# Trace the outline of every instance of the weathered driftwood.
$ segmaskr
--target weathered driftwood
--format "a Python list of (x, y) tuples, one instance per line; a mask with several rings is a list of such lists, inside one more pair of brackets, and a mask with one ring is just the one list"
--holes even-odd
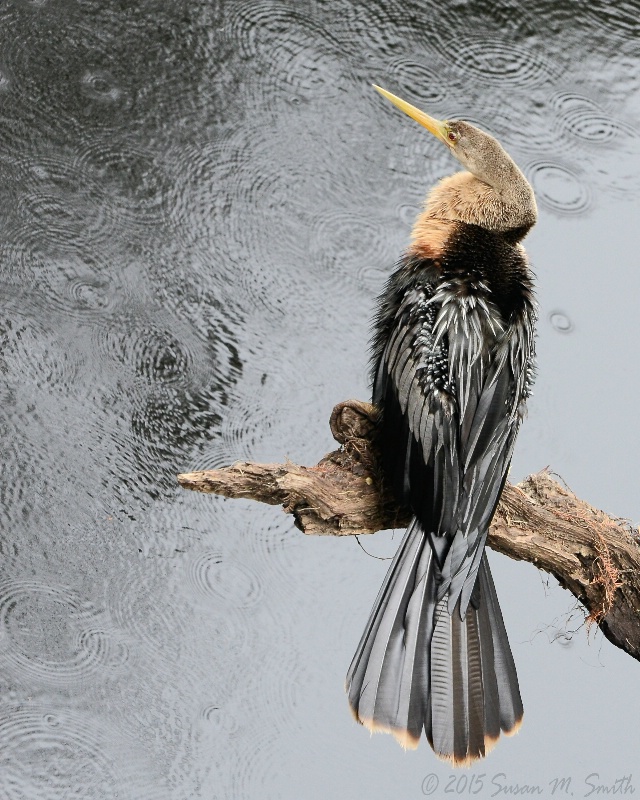
[[(562, 585), (573, 593), (588, 611), (587, 622), (597, 623), (611, 642), (640, 661), (640, 536), (626, 521), (608, 516), (580, 499), (545, 471), (531, 476), (516, 486), (507, 483), (487, 541), (490, 547), (514, 559), (525, 560), (554, 575)], [(228, 468), (179, 475), (178, 480), (184, 488), (236, 498), (248, 498), (271, 504), (280, 504), (294, 517), (296, 525), (307, 534), (326, 535), (347, 535), (372, 533), (378, 530), (406, 526), (410, 517), (408, 510), (399, 507), (382, 485), (377, 467), (375, 410), (370, 404), (347, 400), (334, 408), (330, 423), (333, 434), (342, 448), (327, 455), (315, 467), (304, 467), (292, 463), (278, 464), (238, 463)]]

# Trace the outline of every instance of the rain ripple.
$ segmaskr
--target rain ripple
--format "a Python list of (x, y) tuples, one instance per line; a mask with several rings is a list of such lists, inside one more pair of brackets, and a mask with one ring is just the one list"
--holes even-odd
[(43, 493), (48, 488), (47, 483), (46, 468), (43, 464), (44, 459), (40, 449), (34, 452), (33, 444), (26, 439), (23, 424), (34, 420), (22, 418), (17, 421), (21, 424), (20, 435), (15, 435), (4, 420), (0, 419), (0, 435), (3, 440), (2, 458), (5, 475), (12, 477), (0, 482), (0, 553), (3, 557), (4, 567), (8, 568), (7, 553), (13, 553), (17, 556), (24, 544), (11, 534), (17, 519), (27, 522), (33, 513), (37, 503), (37, 499), (32, 489), (34, 478), (39, 480), (39, 491)]
[[(249, 690), (255, 698), (259, 698), (260, 706), (268, 715), (268, 726), (284, 732), (290, 728), (294, 709), (298, 704), (297, 692), (302, 682), (303, 670), (301, 664), (301, 660), (294, 646), (287, 650), (287, 655), (273, 650), (264, 654), (261, 660), (261, 672), (254, 675), (253, 680), (249, 680)], [(270, 675), (270, 680), (264, 681), (264, 674)]]
[(31, 303), (46, 306), (46, 314), (49, 315), (51, 309), (56, 309), (68, 320), (73, 319), (81, 321), (91, 318), (99, 319), (111, 313), (119, 306), (131, 301), (133, 294), (122, 280), (110, 273), (106, 266), (92, 259), (72, 253), (66, 254), (53, 259), (39, 252), (20, 253), (17, 260), (23, 275), (28, 277), (37, 288), (37, 293), (30, 297)]
[(53, 330), (47, 329), (32, 320), (18, 322), (7, 320), (0, 323), (0, 335), (4, 339), (3, 360), (7, 373), (13, 373), (24, 385), (29, 381), (34, 387), (46, 389), (49, 393), (54, 390), (69, 393), (73, 390), (82, 366), (82, 355), (72, 348), (61, 348)]
[(128, 142), (120, 142), (103, 137), (92, 140), (77, 158), (74, 165), (83, 180), (89, 180), (99, 185), (105, 201), (104, 206), (108, 210), (110, 224), (125, 225), (129, 234), (135, 231), (148, 234), (149, 229), (163, 225), (169, 218), (169, 209), (173, 205), (174, 191), (173, 185), (165, 171), (157, 162), (156, 156)]
[(584, 12), (597, 21), (598, 27), (602, 26), (626, 41), (636, 41), (640, 35), (640, 23), (637, 2), (633, 0), (618, 0), (611, 2), (605, 0), (601, 2), (593, 2), (585, 5)]
[(116, 321), (110, 326), (96, 329), (98, 351), (113, 361), (131, 368), (137, 376), (151, 382), (159, 381), (165, 384), (187, 386), (192, 375), (195, 361), (199, 360), (193, 349), (184, 341), (180, 341), (170, 331), (150, 326), (131, 329), (131, 321), (126, 320)]
[[(222, 417), (221, 436), (226, 448), (226, 462), (236, 459), (251, 459), (257, 445), (267, 436), (273, 425), (273, 411), (267, 409), (260, 396), (237, 399), (227, 406)], [(264, 366), (269, 369), (272, 357), (268, 353), (265, 359)]]
[(341, 210), (321, 212), (314, 217), (309, 248), (309, 254), (314, 260), (314, 269), (322, 270), (324, 287), (331, 297), (336, 293), (350, 291), (364, 283), (374, 290), (379, 290), (382, 280), (381, 276), (385, 273), (397, 254), (390, 248), (390, 238), (385, 231), (385, 225), (368, 216), (343, 209)]
[(38, 250), (44, 241), (48, 249), (55, 248), (65, 251), (78, 251), (87, 252), (106, 246), (116, 233), (116, 220), (109, 215), (108, 207), (103, 201), (103, 189), (97, 176), (93, 175), (76, 162), (73, 154), (62, 152), (39, 157), (36, 163), (26, 157), (15, 159), (10, 172), (18, 189), (15, 229), (11, 236), (29, 251)]
[(442, 102), (448, 95), (442, 83), (442, 78), (437, 69), (408, 57), (403, 56), (392, 60), (388, 68), (389, 73), (394, 79), (398, 86), (398, 95), (417, 104), (421, 103), (431, 105)]
[(295, 165), (289, 165), (290, 175), (283, 171), (269, 143), (255, 142), (253, 146), (230, 137), (207, 147), (189, 149), (177, 163), (177, 172), (182, 175), (181, 182), (188, 190), (178, 192), (177, 201), (172, 211), (172, 223), (177, 235), (196, 226), (199, 236), (213, 242), (216, 259), (215, 267), (220, 272), (228, 271), (247, 308), (263, 308), (280, 315), (299, 309), (287, 303), (291, 290), (291, 265), (304, 263), (305, 253), (301, 240), (298, 220), (301, 212), (296, 206)]
[(183, 644), (176, 631), (186, 630), (191, 620), (190, 612), (178, 603), (178, 591), (173, 589), (174, 599), (170, 603), (158, 600), (164, 598), (167, 591), (166, 576), (161, 586), (153, 585), (145, 572), (143, 577), (122, 574), (115, 579), (111, 587), (112, 593), (109, 599), (109, 614), (120, 630), (125, 631), (135, 644), (136, 658), (149, 658), (156, 660), (161, 652), (165, 666), (180, 650)]
[(331, 40), (325, 28), (318, 24), (308, 15), (303, 17), (288, 6), (262, 2), (254, 3), (236, 4), (229, 18), (227, 30), (238, 45), (243, 57), (255, 62), (256, 58), (266, 58), (268, 62), (266, 73), (259, 85), (261, 91), (266, 90), (271, 102), (276, 88), (289, 88), (316, 101), (323, 96), (333, 96), (335, 92), (336, 76), (344, 72), (344, 59), (339, 58), (338, 43)]
[(238, 729), (237, 719), (226, 710), (217, 705), (210, 704), (204, 707), (201, 711), (201, 718), (216, 731), (226, 737), (233, 735)]
[[(405, 4), (396, 4), (387, 1), (383, 3), (345, 3), (340, 13), (331, 14), (331, 28), (337, 32), (343, 51), (351, 52), (370, 78), (372, 63), (386, 64), (391, 59), (407, 51), (407, 45), (415, 35)], [(420, 41), (424, 41), (424, 25), (420, 26)]]
[(0, 706), (0, 769), (4, 790), (2, 796), (10, 800), (26, 798), (33, 800), (56, 800), (72, 796), (85, 797), (99, 797), (103, 800), (120, 797), (122, 788), (117, 765), (106, 756), (96, 731), (80, 717), (65, 710), (61, 713), (52, 712), (45, 707), (30, 705), (26, 706)]
[(569, 159), (575, 156), (575, 145), (558, 129), (558, 125), (550, 124), (547, 118), (548, 110), (546, 106), (541, 107), (533, 106), (528, 120), (524, 123), (520, 117), (520, 110), (516, 107), (510, 107), (506, 102), (500, 104), (500, 109), (492, 108), (479, 127), (492, 133), (509, 149), (523, 154), (527, 153), (539, 156), (548, 156), (551, 152), (556, 156), (561, 155)]
[(260, 579), (256, 573), (245, 564), (227, 559), (218, 553), (205, 553), (190, 564), (189, 576), (192, 583), (198, 591), (224, 601), (235, 608), (248, 608), (254, 606), (258, 601), (262, 593), (262, 587)]
[(66, 288), (66, 293), (72, 307), (87, 312), (97, 312), (101, 314), (112, 311), (116, 304), (116, 293), (114, 289), (114, 283), (110, 277), (91, 274), (87, 274), (83, 276), (75, 276), (69, 279)]
[(33, 681), (38, 685), (73, 687), (92, 676), (123, 665), (128, 659), (128, 648), (117, 637), (96, 624), (97, 611), (90, 603), (80, 600), (71, 590), (30, 581), (13, 581), (0, 586), (0, 662), (23, 680)]
[(577, 215), (585, 213), (590, 207), (592, 203), (592, 194), (590, 188), (584, 181), (581, 176), (566, 166), (556, 163), (545, 161), (531, 163), (525, 170), (534, 189), (538, 202), (550, 210), (565, 215)]
[(86, 72), (81, 79), (81, 89), (84, 95), (89, 98), (96, 101), (109, 104), (117, 102), (122, 97), (122, 90), (117, 86), (113, 77), (106, 71), (100, 70)]
[(555, 95), (552, 99), (551, 104), (557, 114), (556, 118), (561, 128), (582, 141), (598, 144), (605, 144), (622, 136), (637, 138), (637, 133), (631, 126), (616, 120), (602, 110), (598, 104), (589, 98), (579, 94), (570, 92), (563, 92)]
[[(233, 783), (239, 796), (246, 795), (259, 780), (269, 784), (269, 775), (274, 763), (273, 756), (278, 744), (277, 735), (294, 730), (297, 722), (295, 712), (300, 703), (299, 688), (305, 683), (300, 665), (301, 661), (299, 654), (285, 646), (276, 649), (271, 646), (261, 652), (260, 669), (245, 674), (244, 694), (242, 710), (243, 718), (250, 721), (242, 726), (236, 739), (237, 756), (234, 761)], [(281, 640), (281, 624), (274, 620), (271, 624), (278, 625), (280, 644), (289, 645)]]
[(495, 39), (491, 39), (488, 35), (463, 35), (445, 45), (445, 51), (449, 53), (455, 64), (463, 74), (470, 73), (476, 80), (492, 85), (503, 87), (507, 85), (515, 87), (528, 88), (539, 85), (553, 78), (554, 74), (550, 64), (529, 45)]

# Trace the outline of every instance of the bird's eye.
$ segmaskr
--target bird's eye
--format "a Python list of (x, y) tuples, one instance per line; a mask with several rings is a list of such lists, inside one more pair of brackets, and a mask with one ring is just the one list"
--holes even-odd
[(448, 139), (453, 142), (455, 142), (458, 138), (457, 134), (455, 132), (451, 131), (448, 134)]

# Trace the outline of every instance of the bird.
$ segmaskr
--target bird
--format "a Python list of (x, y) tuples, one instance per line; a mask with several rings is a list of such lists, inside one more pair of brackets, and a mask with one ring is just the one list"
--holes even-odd
[(413, 516), (385, 577), (346, 677), (349, 704), (356, 720), (372, 731), (391, 732), (404, 748), (417, 748), (423, 730), (436, 756), (455, 766), (466, 766), (488, 754), (500, 736), (517, 733), (524, 713), (516, 670), (485, 549), (488, 530), (508, 474), (516, 437), (524, 416), (535, 375), (535, 330), (537, 315), (533, 275), (521, 241), (538, 219), (534, 191), (521, 170), (494, 137), (464, 120), (440, 121), (374, 84), (377, 91), (434, 135), (464, 168), (433, 186), (413, 227), (409, 245), (378, 300), (371, 347), (373, 401), (378, 417), (378, 441), (383, 482)]

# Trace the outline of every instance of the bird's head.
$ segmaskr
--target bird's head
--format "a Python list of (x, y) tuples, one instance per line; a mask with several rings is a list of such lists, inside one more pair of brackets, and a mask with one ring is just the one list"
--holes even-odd
[(496, 139), (468, 122), (461, 121), (437, 120), (412, 105), (374, 84), (376, 90), (395, 105), (428, 130), (449, 148), (452, 154), (468, 171), (489, 185), (497, 187), (507, 180), (515, 165), (511, 159)]

